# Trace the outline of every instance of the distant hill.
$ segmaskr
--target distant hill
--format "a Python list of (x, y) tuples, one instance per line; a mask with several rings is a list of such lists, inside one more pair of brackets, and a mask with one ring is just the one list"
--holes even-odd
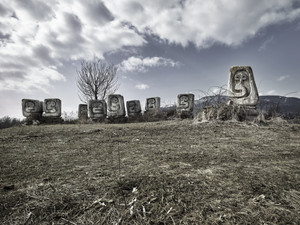
[(258, 106), (264, 110), (269, 107), (272, 106), (278, 107), (277, 108), (276, 112), (284, 114), (287, 113), (291, 113), (295, 114), (296, 113), (300, 113), (300, 99), (295, 97), (274, 96), (273, 96), (260, 96), (260, 98)]
[[(262, 109), (265, 112), (271, 109), (275, 109), (275, 111), (279, 114), (296, 114), (300, 115), (300, 99), (295, 97), (288, 97), (272, 95), (268, 95), (264, 96), (259, 96), (259, 101), (258, 106), (257, 104), (258, 109)], [(218, 102), (227, 102), (228, 97), (226, 96), (210, 96), (208, 97), (204, 97), (195, 101), (194, 114), (196, 113), (202, 108), (207, 105), (212, 105), (217, 103)], [(162, 108), (163, 111), (175, 109), (175, 106), (170, 106)]]

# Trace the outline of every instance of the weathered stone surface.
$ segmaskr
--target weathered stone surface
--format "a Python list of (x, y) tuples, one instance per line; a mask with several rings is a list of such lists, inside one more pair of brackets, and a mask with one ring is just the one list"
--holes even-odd
[(39, 120), (41, 118), (43, 111), (43, 103), (38, 100), (30, 99), (22, 99), (22, 112), (24, 117), (30, 118), (35, 120)]
[(142, 115), (141, 114), (141, 105), (139, 100), (131, 100), (126, 102), (127, 110), (128, 117), (133, 117)]
[(146, 101), (145, 110), (146, 114), (148, 112), (159, 112), (160, 110), (160, 97), (153, 97), (151, 98), (147, 98)]
[(89, 100), (88, 103), (88, 117), (92, 119), (105, 119), (107, 114), (107, 105), (105, 101), (106, 100)]
[(126, 113), (125, 110), (124, 99), (122, 95), (116, 94), (112, 94), (107, 97), (108, 110), (108, 117), (111, 118), (124, 118)]
[(45, 99), (43, 103), (43, 107), (44, 115), (42, 116), (47, 117), (61, 117), (61, 100), (56, 98), (48, 98), (50, 99)]
[(179, 94), (177, 97), (176, 111), (179, 116), (184, 117), (191, 117), (193, 116), (194, 104), (194, 94)]
[(87, 120), (88, 118), (88, 108), (87, 104), (79, 104), (78, 109), (78, 119), (81, 120)]
[(259, 98), (257, 89), (253, 74), (252, 68), (249, 66), (232, 66), (230, 69), (228, 88), (229, 103), (232, 104), (241, 105), (249, 107), (255, 108), (258, 102)]

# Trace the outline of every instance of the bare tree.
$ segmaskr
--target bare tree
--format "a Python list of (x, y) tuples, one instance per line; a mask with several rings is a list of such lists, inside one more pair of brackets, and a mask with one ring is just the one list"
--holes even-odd
[(80, 70), (77, 70), (78, 77), (77, 78), (77, 86), (79, 89), (79, 97), (81, 101), (86, 102), (92, 99), (94, 100), (103, 99), (108, 95), (115, 92), (118, 88), (117, 70), (117, 66), (95, 57), (92, 61), (84, 61), (86, 60), (81, 61), (81, 66)]

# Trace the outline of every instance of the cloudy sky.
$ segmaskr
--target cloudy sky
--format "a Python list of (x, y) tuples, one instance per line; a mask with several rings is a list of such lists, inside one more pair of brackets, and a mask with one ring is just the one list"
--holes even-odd
[(118, 74), (120, 86), (118, 93), (123, 95), (126, 100), (141, 100), (143, 105), (146, 98), (160, 96), (163, 104), (175, 103), (177, 94), (182, 93), (194, 93), (197, 99), (206, 93), (227, 84), (229, 68), (234, 65), (248, 65), (252, 67), (260, 95), (283, 95), (300, 97), (300, 0), (150, 0), (41, 0), (0, 0), (0, 118), (6, 115), (22, 118), (21, 105), (21, 98), (30, 98), (42, 100), (53, 97), (61, 98), (64, 111), (76, 111), (80, 102), (76, 85), (76, 69), (80, 69), (80, 61), (92, 59), (96, 56), (102, 58), (119, 66)]

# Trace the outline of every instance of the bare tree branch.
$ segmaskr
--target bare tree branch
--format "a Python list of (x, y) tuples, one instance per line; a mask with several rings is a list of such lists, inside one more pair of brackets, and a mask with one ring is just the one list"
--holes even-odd
[(117, 66), (95, 57), (93, 61), (87, 61), (83, 60), (81, 63), (81, 69), (77, 71), (77, 86), (79, 90), (79, 97), (82, 102), (86, 102), (92, 99), (98, 100), (99, 99), (105, 99), (106, 96), (115, 92), (119, 87), (118, 83), (117, 74)]

